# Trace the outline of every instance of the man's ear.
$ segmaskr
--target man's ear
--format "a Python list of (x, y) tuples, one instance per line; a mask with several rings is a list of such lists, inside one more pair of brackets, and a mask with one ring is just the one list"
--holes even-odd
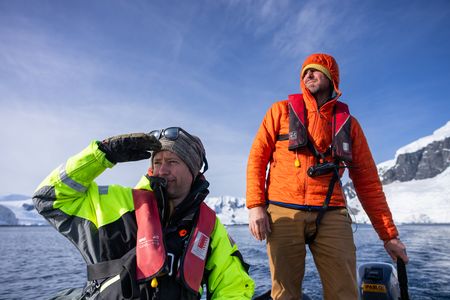
[(151, 166), (148, 168), (147, 174), (150, 176), (153, 176), (153, 170)]

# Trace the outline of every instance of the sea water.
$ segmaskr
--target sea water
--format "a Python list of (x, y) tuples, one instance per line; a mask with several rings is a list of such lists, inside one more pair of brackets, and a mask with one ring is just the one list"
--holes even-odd
[[(81, 256), (72, 244), (50, 226), (42, 227), (0, 227), (0, 299), (48, 299), (59, 291), (66, 288), (83, 286), (86, 279), (86, 268)], [(407, 245), (410, 262), (407, 266), (410, 299), (450, 299), (450, 225), (399, 225), (399, 229), (403, 242)], [(257, 241), (250, 236), (247, 225), (227, 226), (230, 234), (238, 245), (247, 263), (251, 264), (250, 273), (256, 283), (256, 296), (270, 289), (271, 284), (265, 243)], [(367, 225), (360, 225), (354, 230), (355, 242), (357, 249), (357, 259), (358, 265), (367, 262), (382, 262), (391, 263), (390, 257), (385, 252), (382, 243), (378, 238), (372, 227)], [(321, 284), (312, 257), (308, 251), (303, 291), (313, 299), (322, 299)]]

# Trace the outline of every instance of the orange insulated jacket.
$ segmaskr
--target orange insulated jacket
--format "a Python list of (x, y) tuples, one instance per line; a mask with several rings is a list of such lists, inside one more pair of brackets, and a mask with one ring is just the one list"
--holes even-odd
[[(266, 114), (255, 137), (249, 156), (247, 168), (247, 192), (246, 199), (248, 208), (266, 205), (268, 200), (295, 207), (322, 206), (327, 193), (332, 174), (315, 177), (308, 177), (307, 168), (316, 164), (316, 158), (306, 146), (295, 151), (288, 151), (289, 140), (278, 140), (278, 135), (287, 135), (289, 131), (289, 116), (288, 99), (273, 104)], [(388, 206), (371, 152), (361, 127), (357, 120), (352, 115), (350, 132), (352, 149), (352, 161), (346, 163), (359, 199), (381, 240), (387, 240), (397, 237), (398, 233)], [(301, 80), (301, 86), (306, 109), (306, 127), (309, 139), (318, 151), (324, 153), (332, 143), (332, 125), (334, 108), (341, 93), (338, 88), (339, 82), (339, 74), (336, 62), (330, 56), (318, 54), (304, 63), (302, 70), (310, 66), (321, 71), (324, 67), (333, 80), (335, 97), (319, 108), (314, 98), (305, 87)], [(346, 206), (345, 199), (341, 187), (338, 183), (334, 189), (329, 206)], [(266, 175), (267, 165), (270, 166)], [(331, 155), (327, 160), (332, 161)]]

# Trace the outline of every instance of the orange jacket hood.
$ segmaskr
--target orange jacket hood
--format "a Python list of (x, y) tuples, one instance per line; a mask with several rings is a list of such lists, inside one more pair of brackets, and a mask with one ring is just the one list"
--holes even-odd
[(339, 70), (338, 65), (335, 59), (331, 56), (327, 54), (320, 53), (316, 53), (309, 56), (303, 63), (300, 75), (300, 86), (306, 103), (313, 106), (317, 106), (316, 102), (313, 96), (306, 87), (302, 79), (306, 70), (311, 69), (315, 69), (322, 72), (326, 76), (329, 78), (333, 85), (334, 90), (335, 94), (332, 100), (337, 100), (342, 94), (339, 88), (340, 77), (339, 76)]

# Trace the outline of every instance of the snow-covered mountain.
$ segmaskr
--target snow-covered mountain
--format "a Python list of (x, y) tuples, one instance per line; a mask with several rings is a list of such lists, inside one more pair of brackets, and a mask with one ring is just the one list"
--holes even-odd
[[(424, 137), (399, 149), (393, 159), (378, 165), (378, 171), (394, 220), (398, 223), (450, 223), (450, 120), (447, 124), (435, 131), (432, 135)], [(349, 207), (354, 211), (356, 222), (369, 222), (368, 217), (364, 212), (356, 196), (352, 182), (351, 181), (344, 185), (344, 189)]]
[[(0, 198), (0, 225), (20, 226), (35, 225), (48, 225), (47, 221), (40, 215), (37, 212), (34, 208), (32, 200), (30, 198), (23, 200), (1, 200), (4, 199), (9, 199), (12, 197), (6, 196)], [(228, 196), (224, 196), (220, 197), (208, 197), (205, 202), (213, 209), (216, 211), (218, 216), (222, 222), (227, 225), (240, 224), (246, 224), (248, 216), (247, 210), (245, 207), (245, 200), (246, 199)]]
[(245, 205), (245, 198), (240, 198), (229, 196), (223, 196), (221, 197), (208, 197), (205, 202), (211, 208), (215, 210), (222, 223), (227, 225), (238, 224), (246, 224), (248, 221), (248, 211)]
[[(21, 225), (25, 226), (32, 225), (48, 225), (47, 221), (41, 216), (37, 212), (34, 207), (32, 200), (30, 198), (23, 200), (0, 200), (0, 225)], [(4, 199), (6, 197), (1, 197)]]
[[(431, 135), (420, 139), (399, 149), (394, 159), (378, 165), (379, 173), (395, 223), (450, 223), (450, 120), (446, 125), (436, 131)], [(9, 195), (0, 197), (0, 225), (45, 225), (49, 224), (35, 211), (31, 198), (21, 195)], [(245, 207), (245, 199), (229, 196), (208, 197), (205, 202), (215, 210), (223, 223), (229, 225), (247, 223), (248, 213)], [(359, 223), (368, 223), (369, 220), (357, 198), (351, 181), (344, 185), (344, 191), (346, 195), (348, 204), (354, 216), (354, 220)]]
[(379, 173), (383, 184), (389, 184), (396, 181), (404, 182), (414, 180), (418, 180), (432, 178), (443, 172), (450, 166), (450, 120), (446, 125), (436, 131), (430, 136), (424, 137), (397, 150), (395, 159), (383, 163), (379, 165)]

